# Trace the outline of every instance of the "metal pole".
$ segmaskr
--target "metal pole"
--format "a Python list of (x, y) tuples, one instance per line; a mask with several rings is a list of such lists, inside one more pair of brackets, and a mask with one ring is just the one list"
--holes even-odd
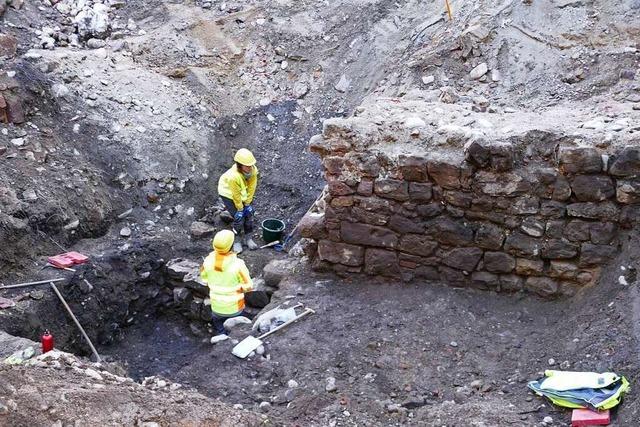
[(0, 287), (0, 290), (4, 289), (8, 289), (17, 288), (35, 285), (39, 285), (48, 284), (52, 282), (57, 282), (62, 281), (67, 279), (63, 278), (55, 278), (57, 279), (52, 279), (41, 281), (31, 282), (13, 285), (4, 286)]
[(49, 283), (62, 303), (80, 331), (87, 342), (96, 358), (96, 362), (101, 362), (101, 358), (85, 331), (73, 313), (63, 297), (53, 282)]

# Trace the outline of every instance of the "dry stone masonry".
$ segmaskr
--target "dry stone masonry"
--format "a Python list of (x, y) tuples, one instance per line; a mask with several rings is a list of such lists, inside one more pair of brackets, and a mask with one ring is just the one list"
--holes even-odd
[[(634, 134), (626, 135), (616, 143), (604, 135), (578, 128), (570, 137), (551, 129), (573, 130), (571, 124), (555, 127), (554, 122), (562, 118), (550, 112), (549, 117), (515, 116), (511, 124), (488, 120), (489, 114), (474, 114), (463, 106), (434, 105), (433, 109), (416, 113), (417, 104), (400, 107), (374, 106), (371, 113), (350, 118), (326, 120), (322, 134), (311, 139), (310, 149), (321, 156), (328, 188), (323, 210), (306, 215), (301, 226), (303, 236), (314, 240), (312, 247), (316, 267), (343, 273), (360, 273), (401, 278), (440, 281), (456, 286), (470, 286), (508, 291), (526, 290), (543, 296), (572, 295), (581, 288), (596, 282), (603, 266), (616, 255), (620, 244), (620, 231), (635, 224), (640, 204), (640, 144), (632, 145)], [(539, 123), (549, 123), (548, 130)]]

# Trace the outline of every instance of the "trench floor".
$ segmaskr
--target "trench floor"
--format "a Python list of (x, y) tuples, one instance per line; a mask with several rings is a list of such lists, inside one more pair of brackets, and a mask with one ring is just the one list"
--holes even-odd
[[(636, 337), (630, 333), (632, 318), (625, 314), (630, 297), (628, 288), (616, 287), (593, 289), (568, 301), (543, 301), (529, 295), (509, 295), (423, 283), (385, 283), (350, 281), (304, 272), (284, 284), (271, 302), (301, 302), (317, 310), (316, 314), (269, 338), (266, 344), (268, 358), (258, 357), (242, 361), (231, 355), (232, 342), (228, 341), (213, 346), (206, 341), (211, 335), (194, 336), (187, 319), (177, 314), (167, 313), (135, 324), (126, 329), (122, 340), (103, 351), (128, 365), (130, 375), (139, 378), (151, 375), (159, 375), (193, 388), (212, 398), (254, 409), (263, 401), (271, 402), (271, 413), (284, 420), (284, 425), (456, 425), (460, 417), (470, 413), (486, 425), (536, 425), (546, 416), (552, 416), (558, 425), (569, 425), (570, 412), (558, 409), (528, 392), (526, 382), (541, 377), (545, 369), (600, 371), (612, 370), (625, 375), (631, 381), (640, 380)], [(618, 426), (631, 425), (627, 421), (640, 419), (638, 400), (632, 392), (614, 417)], [(328, 391), (326, 387), (330, 376), (336, 379), (336, 391)], [(389, 405), (405, 404), (401, 411), (389, 410)], [(245, 330), (233, 333), (238, 340), (247, 334)], [(293, 380), (299, 385), (292, 391), (288, 380)]]

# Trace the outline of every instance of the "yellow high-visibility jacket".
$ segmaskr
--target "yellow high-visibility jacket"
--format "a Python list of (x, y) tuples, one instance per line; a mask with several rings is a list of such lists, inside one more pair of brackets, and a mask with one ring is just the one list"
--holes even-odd
[(237, 258), (236, 254), (232, 252), (225, 254), (220, 254), (214, 251), (208, 255), (200, 269), (200, 277), (208, 284), (210, 291), (210, 301), (212, 311), (216, 314), (224, 316), (232, 316), (238, 314), (243, 310), (245, 305), (244, 298), (244, 293), (253, 290), (253, 284), (248, 270), (244, 262)]
[(256, 166), (252, 166), (253, 172), (251, 176), (247, 181), (235, 164), (220, 177), (218, 184), (218, 195), (233, 200), (235, 206), (237, 210), (242, 210), (247, 205), (251, 204), (253, 200), (257, 185), (258, 177), (258, 170)]

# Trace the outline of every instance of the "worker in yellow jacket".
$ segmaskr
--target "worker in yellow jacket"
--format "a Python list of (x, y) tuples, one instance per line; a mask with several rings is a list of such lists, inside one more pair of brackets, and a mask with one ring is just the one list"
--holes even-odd
[(244, 293), (253, 290), (253, 284), (249, 272), (244, 262), (238, 258), (235, 253), (231, 251), (235, 236), (231, 230), (222, 230), (215, 235), (212, 244), (214, 251), (208, 255), (200, 269), (200, 276), (208, 285), (210, 292), (210, 300), (213, 326), (217, 335), (228, 335), (223, 325), (225, 320), (229, 318), (244, 315), (243, 311), (245, 306)]
[(257, 244), (253, 241), (250, 234), (253, 230), (253, 217), (255, 212), (252, 204), (256, 189), (258, 180), (258, 170), (256, 166), (256, 160), (253, 154), (247, 148), (242, 148), (237, 151), (234, 157), (235, 164), (220, 177), (218, 184), (218, 193), (227, 210), (233, 217), (233, 227), (234, 231), (238, 236), (244, 231), (245, 236), (242, 241), (238, 239), (235, 241), (233, 249), (235, 253), (241, 253), (243, 249), (242, 244), (253, 250), (258, 248)]

